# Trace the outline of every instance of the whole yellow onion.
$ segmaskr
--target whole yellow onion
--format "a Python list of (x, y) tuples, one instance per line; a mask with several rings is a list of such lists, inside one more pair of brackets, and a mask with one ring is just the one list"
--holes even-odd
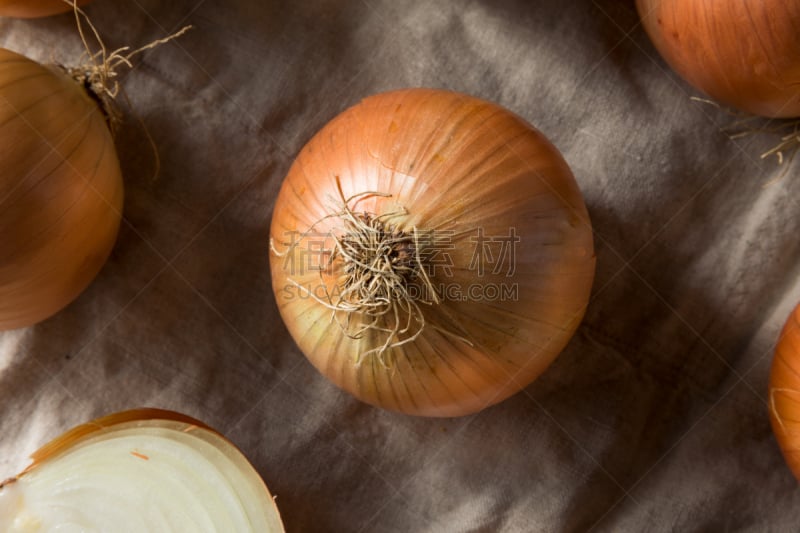
[(771, 117), (800, 117), (800, 1), (789, 0), (637, 0), (636, 4), (645, 29), (659, 52), (673, 69), (692, 85), (718, 101), (749, 113)]
[[(0, 16), (23, 18), (31, 18), (47, 16), (66, 12), (73, 9), (73, 6), (63, 0), (0, 0)], [(77, 6), (88, 4), (91, 0), (77, 0)]]
[(9, 50), (0, 49), (0, 330), (28, 326), (51, 316), (76, 298), (96, 276), (108, 257), (116, 239), (120, 223), (123, 200), (123, 186), (118, 159), (105, 117), (97, 103), (79, 84), (59, 69), (42, 65)]
[(592, 229), (582, 196), (567, 164), (553, 145), (524, 120), (500, 106), (466, 95), (434, 89), (406, 89), (369, 97), (332, 120), (300, 152), (283, 183), (276, 202), (271, 227), (271, 264), (273, 288), (283, 321), (300, 348), (317, 369), (343, 389), (376, 406), (416, 415), (455, 416), (476, 412), (515, 393), (539, 376), (562, 350), (577, 327), (586, 309), (595, 269)]
[(800, 481), (800, 305), (797, 305), (787, 318), (777, 343), (771, 367), (769, 383), (770, 405), (770, 419), (773, 430), (788, 466), (796, 478)]

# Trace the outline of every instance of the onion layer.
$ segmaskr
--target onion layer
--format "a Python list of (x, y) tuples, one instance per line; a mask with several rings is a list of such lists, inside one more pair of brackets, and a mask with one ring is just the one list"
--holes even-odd
[(0, 485), (0, 531), (15, 533), (42, 531), (152, 532), (167, 533), (174, 531), (258, 533), (283, 532), (283, 527), (272, 497), (255, 469), (232, 443), (199, 421), (178, 413), (153, 409), (142, 409), (114, 414), (73, 429), (33, 454), (34, 462), (22, 474)]
[(773, 430), (786, 461), (796, 478), (800, 481), (800, 305), (798, 305), (787, 319), (778, 342), (772, 364), (769, 384), (770, 398), (770, 418)]
[(561, 155), (544, 136), (519, 117), (494, 104), (454, 92), (412, 88), (369, 97), (331, 121), (302, 150), (287, 175), (278, 196), (271, 224), (271, 264), (273, 289), (283, 319), (296, 342), (315, 367), (343, 389), (376, 406), (416, 415), (457, 416), (475, 412), (514, 394), (540, 375), (568, 342), (584, 314), (594, 274), (595, 262), (591, 227), (581, 193)]
[(674, 70), (695, 87), (721, 102), (752, 114), (774, 117), (800, 117), (800, 3), (795, 0), (709, 0), (637, 0), (636, 4), (645, 29), (659, 52)]
[(123, 185), (115, 148), (104, 116), (96, 102), (75, 82), (62, 72), (39, 64), (11, 51), (0, 49), (0, 330), (28, 326), (49, 317), (75, 299), (96, 276), (109, 255), (117, 236), (123, 203)]

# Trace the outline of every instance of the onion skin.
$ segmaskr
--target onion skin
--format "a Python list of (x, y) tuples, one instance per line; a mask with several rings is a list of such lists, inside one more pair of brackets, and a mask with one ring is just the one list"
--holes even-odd
[[(73, 10), (73, 7), (62, 0), (0, 0), (0, 16), (18, 18), (34, 18), (48, 16)], [(92, 0), (77, 0), (77, 5), (80, 6), (87, 4)]]
[(637, 0), (636, 4), (645, 29), (658, 51), (672, 68), (694, 87), (722, 103), (752, 114), (770, 117), (800, 117), (800, 3), (795, 0)]
[[(565, 161), (551, 143), (523, 119), (492, 103), (458, 93), (429, 89), (406, 89), (369, 97), (332, 120), (303, 147), (284, 181), (277, 199), (271, 225), (271, 265), (273, 290), (282, 317), (291, 335), (312, 364), (335, 384), (367, 403), (394, 411), (423, 416), (451, 417), (475, 413), (516, 393), (538, 377), (565, 346), (585, 313), (594, 273), (595, 261), (591, 227), (581, 193)], [(373, 355), (357, 358), (383, 342), (376, 333), (356, 340), (347, 336), (326, 307), (294, 290), (296, 285), (320, 286), (320, 272), (300, 269), (295, 258), (280, 255), (289, 236), (313, 230), (322, 233), (339, 230), (334, 218), (315, 223), (332, 211), (330, 200), (338, 197), (337, 178), (346, 197), (372, 190), (393, 195), (389, 198), (372, 196), (358, 201), (357, 210), (381, 214), (405, 208), (408, 214), (395, 220), (406, 233), (415, 228), (452, 236), (452, 246), (445, 250), (454, 264), (451, 272), (432, 270), (433, 286), (450, 285), (461, 291), (461, 298), (446, 296), (440, 304), (422, 307), (427, 326), (414, 341), (386, 351), (384, 361)], [(475, 239), (479, 228), (487, 236), (506, 237), (512, 229), (520, 239), (511, 277), (507, 270), (477, 276), (471, 265), (476, 249)], [(505, 284), (518, 286), (518, 297), (503, 300), (467, 297), (468, 288)], [(330, 290), (339, 279), (334, 271), (324, 282)]]
[(30, 456), (32, 462), (20, 475), (30, 471), (46, 461), (54, 459), (77, 444), (97, 433), (114, 428), (119, 425), (139, 422), (145, 424), (153, 420), (166, 420), (197, 427), (217, 433), (214, 429), (202, 422), (187, 415), (173, 411), (154, 408), (139, 408), (110, 414), (80, 425), (71, 429), (42, 446)]
[(32, 325), (56, 313), (76, 298), (96, 276), (109, 256), (117, 237), (123, 204), (123, 183), (114, 144), (104, 116), (96, 102), (77, 83), (57, 69), (47, 67), (8, 50), (0, 49), (0, 331)]
[(770, 419), (774, 433), (788, 466), (798, 480), (800, 480), (800, 305), (798, 305), (787, 319), (776, 347), (771, 369), (769, 384), (770, 396)]

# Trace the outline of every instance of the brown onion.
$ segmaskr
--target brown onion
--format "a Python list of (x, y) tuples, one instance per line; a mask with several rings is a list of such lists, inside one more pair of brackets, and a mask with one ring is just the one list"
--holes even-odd
[(800, 117), (800, 2), (793, 0), (637, 0), (636, 4), (645, 29), (659, 52), (674, 70), (692, 85), (718, 101), (753, 114), (771, 117)]
[(769, 384), (770, 402), (770, 418), (773, 430), (788, 465), (796, 478), (800, 481), (800, 305), (798, 305), (789, 316), (785, 324), (776, 347), (771, 369)]
[[(63, 0), (0, 0), (0, 16), (22, 18), (31, 18), (47, 16), (66, 12), (72, 10), (73, 6)], [(91, 0), (77, 0), (77, 6), (88, 4)]]
[(44, 446), (33, 455), (33, 463), (19, 475), (0, 483), (0, 531), (156, 531), (166, 533), (170, 531), (260, 533), (279, 533), (284, 531), (277, 508), (261, 477), (237, 447), (217, 432), (199, 421), (179, 413), (157, 409), (138, 409), (113, 414), (76, 427)]
[(566, 345), (584, 315), (595, 270), (592, 231), (581, 193), (565, 161), (549, 141), (521, 118), (494, 104), (455, 92), (427, 89), (407, 89), (370, 97), (336, 117), (310, 140), (294, 162), (279, 192), (271, 224), (271, 264), (273, 288), (283, 321), (300, 348), (317, 369), (342, 388), (366, 402), (391, 410), (425, 416), (458, 416), (478, 411), (519, 391), (540, 375)]
[(96, 276), (109, 255), (117, 237), (123, 202), (123, 186), (118, 159), (105, 116), (96, 102), (82, 87), (61, 70), (42, 65), (8, 50), (0, 49), (0, 331), (34, 324), (57, 312), (77, 297)]

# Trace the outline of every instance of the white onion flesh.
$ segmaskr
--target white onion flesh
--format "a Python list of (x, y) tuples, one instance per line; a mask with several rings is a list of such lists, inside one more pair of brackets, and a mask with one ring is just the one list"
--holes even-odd
[(145, 428), (134, 422), (105, 430), (36, 465), (0, 489), (0, 531), (5, 532), (166, 532), (178, 531), (205, 532), (283, 532), (274, 502), (264, 503), (266, 488), (257, 473), (238, 450), (221, 436), (207, 429), (186, 424), (182, 430), (172, 421), (150, 421)]

